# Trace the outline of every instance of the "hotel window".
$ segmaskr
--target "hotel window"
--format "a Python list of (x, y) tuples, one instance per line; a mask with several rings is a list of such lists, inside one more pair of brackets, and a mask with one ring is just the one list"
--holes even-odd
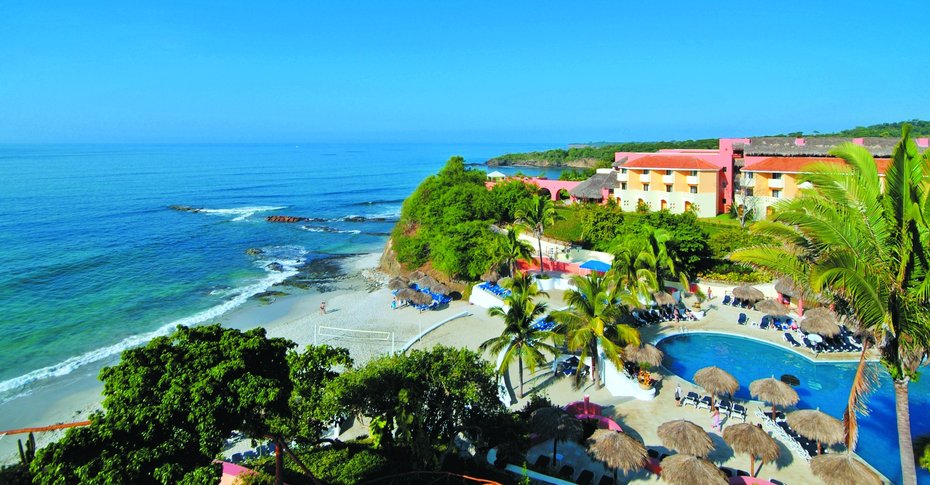
[(773, 173), (772, 175), (772, 179), (777, 180), (778, 180), (782, 178), (782, 173)]
[(649, 191), (649, 184), (647, 183), (642, 184), (643, 188), (641, 189), (644, 191)]
[(627, 173), (627, 169), (626, 168), (622, 168), (621, 171), (622, 174), (626, 174)]
[(780, 198), (781, 194), (781, 190), (772, 190), (772, 195), (770, 195), (774, 198)]
[(643, 175), (647, 175), (650, 174), (650, 169), (644, 169), (642, 172)]
[(690, 193), (695, 194), (699, 193), (696, 186), (691, 186), (690, 189)]
[(694, 177), (698, 176), (698, 171), (696, 170), (691, 170), (690, 176)]
[(621, 182), (621, 190), (627, 190), (627, 183), (625, 182)]
[(747, 179), (752, 180), (754, 179), (754, 172), (745, 172), (745, 175)]
[(666, 192), (672, 192), (673, 186), (669, 184), (668, 184), (664, 187), (666, 187)]
[(666, 175), (673, 175), (673, 171), (671, 170), (666, 170), (665, 176)]

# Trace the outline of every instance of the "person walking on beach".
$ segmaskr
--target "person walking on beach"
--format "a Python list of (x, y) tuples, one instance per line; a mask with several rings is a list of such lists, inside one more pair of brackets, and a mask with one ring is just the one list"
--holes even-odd
[(715, 406), (713, 411), (712, 418), (712, 428), (717, 430), (722, 431), (721, 419), (719, 409), (720, 408)]
[(676, 406), (681, 407), (681, 395), (682, 391), (679, 383), (678, 385), (677, 383), (674, 396), (676, 402)]
[(708, 286), (706, 294), (707, 295), (707, 299), (710, 300), (713, 298), (712, 292), (712, 288), (709, 286)]
[(326, 303), (324, 300), (320, 305), (320, 313), (321, 315), (325, 315), (326, 313)]
[(396, 295), (392, 300), (391, 304), (392, 310), (396, 310), (397, 306), (397, 302)]

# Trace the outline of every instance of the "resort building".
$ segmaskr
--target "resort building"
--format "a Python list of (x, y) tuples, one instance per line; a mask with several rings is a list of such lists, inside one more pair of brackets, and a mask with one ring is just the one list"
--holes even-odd
[[(844, 163), (841, 159), (830, 156), (828, 151), (841, 143), (850, 142), (863, 146), (876, 158), (880, 174), (884, 173), (898, 138), (783, 137), (721, 138), (717, 149), (664, 149), (654, 153), (616, 152), (613, 166), (617, 179), (613, 194), (624, 210), (635, 210), (641, 203), (653, 210), (666, 209), (676, 214), (693, 209), (699, 217), (709, 217), (729, 211), (734, 205), (739, 209), (753, 209), (756, 218), (763, 217), (777, 201), (794, 197), (803, 186), (799, 181), (801, 175), (817, 162)], [(915, 143), (922, 149), (928, 148), (928, 138), (917, 138)]]

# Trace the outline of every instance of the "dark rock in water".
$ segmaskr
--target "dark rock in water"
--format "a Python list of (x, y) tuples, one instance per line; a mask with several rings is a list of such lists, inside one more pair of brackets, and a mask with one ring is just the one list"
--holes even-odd
[(309, 220), (308, 218), (295, 216), (273, 215), (266, 218), (266, 222), (288, 223), (292, 223), (305, 222)]
[(347, 216), (343, 218), (345, 222), (365, 222), (366, 218), (362, 216)]
[(255, 294), (252, 298), (258, 299), (264, 301), (270, 301), (277, 297), (286, 296), (289, 294), (281, 291), (269, 290), (271, 291), (266, 291)]
[(197, 208), (189, 206), (183, 205), (169, 205), (168, 208), (173, 210), (187, 212), (192, 212), (194, 213), (199, 212), (203, 209), (201, 208)]
[(264, 252), (263, 250), (259, 248), (248, 248), (245, 252), (247, 255), (252, 256), (259, 256), (265, 253)]
[(284, 266), (277, 262), (273, 262), (266, 265), (267, 270), (268, 269), (274, 271), (280, 272), (284, 271)]

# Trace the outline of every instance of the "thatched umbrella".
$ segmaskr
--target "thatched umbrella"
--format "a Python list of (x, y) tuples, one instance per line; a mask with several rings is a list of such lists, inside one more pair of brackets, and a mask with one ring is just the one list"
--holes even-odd
[(625, 347), (622, 352), (622, 356), (624, 360), (629, 362), (644, 363), (653, 366), (661, 365), (664, 357), (664, 353), (652, 344), (635, 345), (631, 344)]
[(406, 279), (398, 277), (393, 277), (395, 278), (391, 278), (387, 285), (390, 290), (400, 290), (408, 287), (409, 283)]
[(765, 299), (755, 304), (755, 310), (774, 316), (783, 316), (788, 314), (788, 308), (780, 302), (774, 299)]
[(801, 329), (809, 333), (815, 333), (827, 337), (832, 337), (840, 333), (836, 314), (824, 307), (820, 307), (809, 310), (805, 312), (805, 317), (801, 322)]
[(421, 288), (431, 289), (441, 284), (434, 278), (428, 275), (426, 275), (414, 282)]
[(799, 434), (809, 439), (817, 441), (818, 445), (818, 454), (822, 454), (822, 443), (832, 444), (843, 443), (845, 436), (845, 431), (842, 421), (823, 412), (818, 409), (816, 410), (805, 409), (792, 412), (787, 415), (787, 421), (789, 426)]
[(706, 460), (687, 454), (677, 454), (668, 457), (662, 461), (662, 469), (661, 476), (664, 481), (673, 485), (691, 485), (695, 484), (710, 485), (718, 484), (725, 485), (729, 483), (723, 472), (717, 466)]
[(560, 441), (580, 439), (583, 431), (581, 421), (573, 416), (563, 409), (558, 407), (546, 407), (535, 410), (531, 415), (531, 427), (538, 433), (543, 436), (553, 439), (553, 451), (552, 462), (555, 463), (557, 451), (557, 443)]
[(750, 455), (750, 475), (755, 477), (755, 460), (758, 455), (762, 463), (772, 462), (780, 456), (780, 449), (777, 442), (759, 426), (748, 423), (739, 423), (727, 427), (723, 433), (723, 440), (731, 446), (736, 453), (742, 453)]
[(627, 472), (637, 470), (643, 467), (648, 455), (646, 448), (642, 443), (628, 434), (610, 430), (600, 429), (595, 431), (588, 443), (590, 447), (590, 452), (595, 459), (605, 462), (606, 465), (614, 470), (614, 482), (617, 483), (617, 469)]
[(411, 300), (418, 305), (430, 305), (433, 301), (433, 297), (425, 293), (419, 292), (415, 292)]
[(658, 427), (657, 434), (661, 441), (665, 446), (678, 452), (702, 457), (706, 457), (714, 448), (713, 442), (707, 432), (699, 426), (687, 420), (680, 419), (664, 423)]
[(658, 291), (653, 293), (653, 297), (657, 305), (674, 305), (676, 302), (674, 296), (664, 291)]
[(399, 290), (395, 296), (402, 301), (412, 301), (417, 295), (421, 293), (414, 290), (410, 288), (405, 288), (400, 290)]
[(418, 280), (422, 278), (427, 275), (423, 272), (418, 270), (409, 274), (408, 277), (409, 281), (414, 281)]
[(439, 284), (432, 287), (431, 286), (431, 291), (438, 294), (445, 295), (443, 296), (450, 294), (451, 292), (450, 288), (445, 285), (441, 283), (439, 283)]
[(739, 389), (739, 383), (731, 374), (715, 366), (711, 366), (700, 369), (694, 374), (694, 382), (700, 386), (711, 395), (711, 411), (714, 407), (714, 399), (717, 394), (733, 394)]
[(490, 269), (479, 278), (483, 281), (486, 281), (491, 283), (495, 283), (502, 278), (498, 270), (494, 268)]
[(765, 299), (764, 294), (759, 290), (753, 287), (747, 285), (743, 285), (735, 288), (732, 292), (733, 296), (740, 299), (753, 302)]
[(799, 292), (796, 284), (792, 278), (788, 277), (784, 277), (775, 281), (774, 288), (776, 292), (785, 296), (791, 297), (795, 297), (799, 296)]
[(866, 465), (858, 460), (850, 453), (839, 453), (837, 454), (818, 455), (811, 460), (810, 464), (813, 474), (821, 479), (828, 485), (879, 485), (883, 483), (879, 476)]
[(795, 404), (799, 401), (799, 397), (796, 391), (788, 384), (773, 377), (755, 380), (751, 383), (749, 388), (752, 396), (772, 404), (772, 419), (775, 420), (776, 416), (776, 405), (785, 406), (790, 406)]

